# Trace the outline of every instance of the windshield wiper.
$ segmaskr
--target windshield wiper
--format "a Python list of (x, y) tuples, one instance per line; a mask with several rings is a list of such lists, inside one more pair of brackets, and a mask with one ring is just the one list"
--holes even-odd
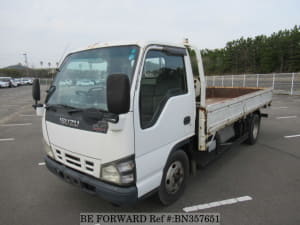
[(70, 114), (81, 112), (83, 113), (83, 118), (88, 122), (104, 120), (115, 123), (118, 122), (118, 115), (113, 114), (108, 112), (108, 111), (101, 109), (91, 108), (87, 108), (85, 109), (73, 109), (68, 111), (68, 114), (72, 115)]
[(117, 123), (119, 119), (119, 116), (116, 114), (114, 114), (102, 109), (90, 108), (81, 109), (83, 108), (77, 108), (70, 106), (62, 104), (49, 104), (51, 105), (46, 105), (46, 109), (49, 110), (56, 112), (58, 108), (61, 108), (70, 109), (66, 112), (70, 115), (81, 112), (84, 119), (88, 122), (104, 120), (109, 121), (107, 122)]
[(88, 112), (86, 111), (93, 113), (106, 113), (107, 111), (101, 109), (91, 108), (82, 109), (80, 108), (76, 108), (69, 110), (68, 113), (71, 114), (79, 112)]
[(71, 114), (79, 112), (83, 112), (85, 110), (83, 109), (74, 109), (67, 111), (69, 115), (70, 114), (71, 116)]
[(46, 105), (46, 109), (49, 109), (55, 111), (58, 109), (56, 108), (62, 108), (75, 110), (76, 108), (74, 107), (62, 104), (49, 104), (51, 105)]

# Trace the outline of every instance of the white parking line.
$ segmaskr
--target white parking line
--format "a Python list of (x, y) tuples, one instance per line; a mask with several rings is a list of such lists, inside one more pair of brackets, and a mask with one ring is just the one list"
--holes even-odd
[(32, 125), (32, 123), (25, 123), (21, 124), (0, 124), (1, 127), (7, 127), (20, 126), (25, 126)]
[(283, 116), (281, 117), (276, 117), (276, 119), (286, 119), (293, 118), (297, 118), (297, 116)]
[(45, 162), (41, 162), (37, 164), (40, 166), (44, 166), (45, 164)]
[(248, 196), (243, 196), (241, 197), (235, 198), (219, 201), (203, 204), (187, 207), (183, 208), (183, 211), (187, 212), (191, 212), (206, 209), (216, 207), (224, 205), (234, 204), (240, 202), (252, 200), (252, 197)]
[(32, 117), (37, 115), (34, 114), (22, 114), (19, 116), (24, 117)]
[(16, 139), (12, 138), (2, 138), (4, 139), (0, 139), (0, 142), (10, 141), (14, 141)]
[(298, 134), (294, 135), (284, 136), (285, 138), (289, 138), (300, 137), (300, 134)]
[(277, 109), (287, 109), (289, 107), (272, 107), (270, 108)]

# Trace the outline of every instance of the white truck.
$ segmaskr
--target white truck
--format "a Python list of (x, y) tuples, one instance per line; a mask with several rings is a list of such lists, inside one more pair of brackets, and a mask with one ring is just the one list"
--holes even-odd
[[(147, 42), (134, 42), (97, 45), (68, 54), (61, 65), (58, 74), (49, 89), (44, 104), (38, 104), (40, 97), (40, 88), (38, 79), (34, 81), (33, 92), (37, 114), (42, 115), (42, 127), (46, 153), (45, 162), (50, 171), (64, 180), (90, 193), (96, 194), (109, 201), (118, 205), (131, 204), (153, 193), (157, 193), (161, 202), (165, 205), (171, 204), (183, 194), (189, 175), (195, 172), (198, 165), (219, 154), (225, 148), (235, 143), (246, 142), (253, 145), (258, 137), (261, 117), (268, 115), (261, 112), (261, 108), (269, 106), (272, 100), (272, 90), (260, 88), (242, 88), (206, 87), (200, 52), (188, 44), (178, 44)], [(192, 69), (191, 60), (197, 64)], [(76, 85), (84, 80), (86, 85)]]

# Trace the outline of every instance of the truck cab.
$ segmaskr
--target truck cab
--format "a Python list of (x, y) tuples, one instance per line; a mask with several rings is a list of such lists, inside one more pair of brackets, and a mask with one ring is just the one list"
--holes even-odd
[[(117, 204), (131, 203), (156, 190), (160, 187), (166, 164), (171, 153), (179, 148), (190, 138), (195, 135), (195, 98), (194, 83), (190, 60), (185, 45), (179, 45), (138, 42), (121, 44), (106, 44), (70, 53), (64, 60), (55, 79), (50, 87), (44, 104), (40, 108), (44, 109), (42, 125), (45, 147), (47, 154), (45, 161), (48, 169), (66, 181), (76, 185), (89, 192), (95, 193), (108, 200)], [(185, 165), (178, 163), (174, 164), (166, 184), (165, 192), (171, 195), (179, 195), (182, 190), (181, 186), (185, 181), (182, 176), (188, 176), (188, 163), (185, 156)], [(171, 202), (167, 199), (165, 203)]]

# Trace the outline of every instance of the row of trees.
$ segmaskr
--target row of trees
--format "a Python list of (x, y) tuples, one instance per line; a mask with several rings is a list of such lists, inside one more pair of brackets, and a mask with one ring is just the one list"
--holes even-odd
[(237, 40), (231, 41), (226, 44), (225, 48), (212, 50), (206, 49), (202, 50), (201, 52), (203, 59), (204, 67), (206, 75), (223, 74), (261, 73), (284, 72), (296, 72), (300, 71), (300, 26), (296, 26), (289, 30), (281, 30), (276, 33), (274, 33), (270, 36), (261, 35), (253, 38), (241, 38)]
[(4, 69), (0, 69), (0, 77), (11, 77), (15, 78), (22, 77), (33, 77), (48, 78), (53, 76), (53, 70), (50, 71), (49, 69), (33, 69), (29, 68), (25, 69), (20, 69), (6, 68), (2, 68)]
[[(40, 60), (40, 64), (41, 68), (40, 69), (36, 69), (25, 66), (20, 63), (16, 65), (9, 66), (5, 68), (1, 68), (0, 71), (0, 77), (11, 77), (15, 78), (22, 77), (32, 77), (49, 78), (56, 74), (55, 68), (51, 67), (51, 62), (48, 62), (47, 64), (49, 68), (43, 68), (44, 62)], [(57, 68), (59, 64), (58, 62), (54, 64), (56, 65), (56, 69)]]

